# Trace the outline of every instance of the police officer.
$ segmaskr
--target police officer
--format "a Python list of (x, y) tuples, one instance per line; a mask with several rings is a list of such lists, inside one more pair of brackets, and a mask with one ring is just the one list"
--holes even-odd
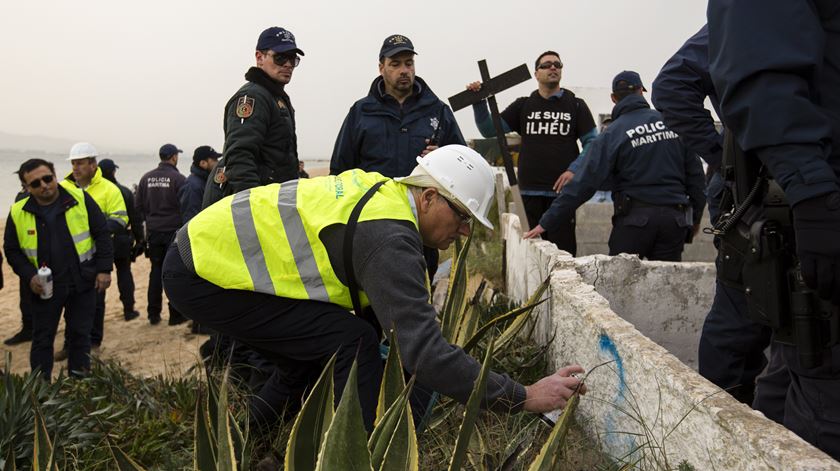
[(290, 83), (294, 71), (304, 53), (296, 44), (294, 34), (281, 27), (271, 27), (261, 32), (256, 45), (256, 66), (249, 69), (244, 76), (247, 81), (229, 100), (225, 107), (224, 131), (225, 135), (224, 156), (209, 180), (202, 207), (206, 207), (222, 197), (256, 186), (285, 181), (298, 178), (298, 165), (297, 142), (295, 127), (295, 112), (285, 88)]
[[(402, 177), (407, 175), (416, 167), (415, 157), (424, 155), (442, 145), (453, 144), (466, 144), (450, 108), (438, 98), (423, 79), (415, 75), (415, 58), (417, 54), (410, 39), (400, 33), (386, 37), (379, 51), (379, 75), (372, 83), (367, 96), (355, 102), (349, 111), (337, 136), (330, 164), (330, 173), (335, 175), (350, 169), (357, 168), (391, 177)], [(438, 263), (438, 251), (428, 247), (425, 251), (431, 279), (436, 271)]]
[(189, 175), (179, 197), (183, 222), (186, 223), (201, 210), (203, 197), (209, 176), (217, 164), (221, 154), (215, 151), (213, 147), (205, 145), (197, 147), (194, 151)]
[[(708, 7), (710, 70), (715, 87), (721, 99), (721, 112), (728, 131), (732, 132), (744, 153), (744, 158), (759, 159), (782, 189), (792, 210), (796, 249), (805, 283), (817, 291), (818, 296), (831, 302), (836, 310), (840, 304), (840, 111), (840, 7), (835, 0), (811, 0), (796, 2), (781, 0), (710, 0)], [(786, 398), (784, 424), (803, 438), (834, 457), (840, 460), (840, 344), (824, 349), (821, 353), (821, 366), (807, 368), (800, 365), (795, 346), (783, 345), (782, 357), (790, 372), (791, 382)]]
[[(784, 413), (784, 399), (789, 381), (788, 372), (783, 368), (772, 368), (763, 376), (758, 377), (768, 363), (764, 352), (772, 340), (770, 327), (757, 324), (748, 317), (746, 300), (743, 293), (716, 279), (714, 301), (704, 323), (700, 339), (698, 357), (698, 370), (700, 374), (728, 392), (740, 401), (750, 404), (770, 418), (781, 423)], [(719, 117), (719, 100), (709, 73), (708, 42), (708, 27), (704, 25), (665, 64), (653, 84), (652, 103), (662, 114), (665, 124), (679, 134), (684, 144), (707, 162), (707, 194), (710, 217), (713, 226), (717, 223), (721, 198), (724, 188), (723, 178), (720, 172), (724, 137), (716, 128), (711, 113), (704, 107), (707, 96)]]
[(613, 229), (609, 241), (610, 255), (629, 253), (651, 260), (680, 261), (685, 240), (697, 232), (705, 203), (703, 174), (701, 163), (694, 153), (684, 147), (676, 134), (665, 126), (660, 113), (651, 109), (642, 95), (645, 90), (638, 73), (624, 70), (614, 78), (612, 84), (613, 120), (608, 129), (593, 142), (581, 169), (563, 189), (546, 213), (541, 217), (539, 225), (524, 235), (527, 239), (557, 227), (560, 222), (572, 217), (577, 207), (587, 201), (600, 188), (610, 182), (616, 211), (613, 220)]
[[(174, 238), (175, 232), (183, 223), (179, 202), (179, 195), (186, 179), (177, 169), (178, 157), (183, 151), (170, 143), (162, 145), (159, 151), (160, 162), (158, 167), (143, 175), (138, 185), (135, 206), (140, 220), (145, 222), (146, 239), (147, 244), (146, 255), (150, 260), (151, 264), (147, 294), (148, 298), (147, 311), (150, 324), (155, 325), (160, 322), (162, 309), (162, 264), (168, 247)], [(169, 308), (169, 325), (176, 325), (186, 321), (170, 303)]]
[(139, 312), (135, 310), (135, 285), (131, 268), (134, 257), (132, 253), (133, 246), (138, 244), (143, 245), (144, 241), (143, 226), (137, 215), (134, 202), (134, 195), (131, 190), (118, 182), (115, 176), (116, 170), (120, 167), (111, 159), (102, 159), (99, 164), (103, 177), (117, 186), (121, 194), (128, 212), (128, 227), (114, 234), (114, 262), (118, 287), (124, 312), (124, 319), (131, 320), (139, 317)]
[[(47, 379), (51, 377), (53, 365), (53, 344), (63, 308), (65, 317), (69, 372), (74, 376), (89, 370), (90, 339), (96, 302), (96, 291), (104, 293), (110, 283), (110, 273), (113, 262), (111, 234), (101, 211), (91, 196), (74, 185), (58, 185), (53, 163), (38, 159), (31, 159), (21, 164), (18, 174), (29, 195), (13, 204), (5, 227), (4, 247), (9, 263), (14, 271), (28, 286), (32, 312), (33, 336), (30, 357), (32, 371), (39, 371)], [(53, 294), (47, 300), (40, 297), (45, 288), (38, 278), (37, 271), (40, 266), (48, 266), (53, 272)]]
[[(124, 200), (118, 187), (102, 176), (102, 170), (98, 168), (97, 159), (98, 152), (94, 146), (85, 142), (80, 142), (73, 145), (67, 159), (72, 165), (72, 172), (60, 184), (65, 187), (77, 187), (82, 189), (92, 197), (103, 213), (112, 236), (124, 232), (128, 223), (128, 215)], [(101, 345), (104, 335), (105, 291), (97, 293), (96, 311), (90, 339), (92, 348), (96, 349)], [(127, 313), (124, 318), (128, 321), (137, 317), (131, 313)], [(66, 354), (66, 349), (55, 356), (62, 360)]]
[[(374, 173), (352, 170), (341, 174), (254, 188), (225, 199), (201, 212), (180, 230), (166, 258), (164, 282), (168, 296), (185, 315), (245, 343), (264, 354), (281, 369), (288, 401), (299, 401), (307, 385), (334, 353), (336, 391), (342, 391), (353, 361), (358, 361), (358, 388), (365, 425), (372, 428), (383, 365), (378, 348), (380, 333), (368, 322), (348, 312), (371, 304), (381, 325), (392, 326), (397, 334), (405, 369), (415, 375), (418, 383), (465, 403), (481, 366), (477, 361), (444, 340), (429, 298), (422, 244), (444, 250), (459, 236), (468, 234), (472, 218), (491, 228), (487, 215), (494, 193), (493, 172), (482, 156), (465, 146), (449, 145), (428, 153), (408, 178), (398, 182)], [(502, 374), (490, 374), (484, 404), (502, 413), (512, 410), (545, 411), (562, 407), (580, 381), (568, 375), (582, 369), (574, 364), (527, 387)], [(343, 253), (347, 228), (353, 227), (352, 251)], [(357, 224), (348, 221), (356, 205), (365, 205)]]

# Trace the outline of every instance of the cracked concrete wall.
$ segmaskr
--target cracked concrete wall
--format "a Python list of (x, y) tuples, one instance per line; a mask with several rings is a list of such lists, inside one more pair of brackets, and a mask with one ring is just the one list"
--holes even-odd
[(643, 334), (667, 350), (688, 366), (697, 370), (697, 350), (703, 322), (714, 297), (715, 273), (714, 264), (697, 262), (684, 263), (643, 261), (635, 256), (623, 254), (615, 257), (595, 255), (573, 259), (575, 268), (585, 282), (595, 287), (596, 291), (609, 301), (611, 309), (618, 315), (632, 324)]
[(840, 470), (840, 464), (760, 413), (736, 401), (696, 373), (612, 311), (608, 301), (580, 276), (575, 260), (546, 241), (522, 241), (518, 218), (505, 214), (501, 223), (503, 236), (506, 240), (507, 272), (506, 281), (509, 294), (516, 299), (526, 299), (544, 277), (551, 276), (549, 300), (536, 311), (535, 340), (542, 343), (550, 342), (549, 361), (554, 368), (576, 362), (589, 369), (606, 362), (610, 362), (593, 370), (587, 380), (589, 392), (582, 400), (576, 416), (583, 429), (599, 442), (605, 452), (616, 458), (631, 456), (642, 460), (639, 464), (642, 469), (662, 469), (666, 463), (673, 468), (684, 459), (699, 470)]

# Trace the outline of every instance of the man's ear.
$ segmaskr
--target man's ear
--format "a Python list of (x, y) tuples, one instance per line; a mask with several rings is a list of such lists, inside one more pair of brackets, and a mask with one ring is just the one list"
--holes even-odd
[(426, 212), (432, 203), (436, 198), (439, 192), (434, 188), (425, 188), (420, 194), (420, 207), (423, 212)]

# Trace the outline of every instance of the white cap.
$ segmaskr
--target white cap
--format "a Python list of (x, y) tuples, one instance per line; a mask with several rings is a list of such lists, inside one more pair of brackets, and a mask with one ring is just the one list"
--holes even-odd
[(80, 142), (73, 145), (70, 151), (69, 156), (66, 160), (69, 161), (86, 158), (97, 157), (98, 154), (96, 148), (92, 144), (85, 142)]
[(447, 198), (458, 203), (466, 209), (480, 222), (488, 228), (493, 229), (492, 223), (488, 220), (487, 215), (494, 197), (495, 187), (494, 174), (488, 162), (476, 151), (466, 146), (453, 144), (441, 147), (429, 153), (424, 157), (417, 157), (418, 165), (409, 176), (394, 179), (405, 184), (424, 187), (435, 187)]

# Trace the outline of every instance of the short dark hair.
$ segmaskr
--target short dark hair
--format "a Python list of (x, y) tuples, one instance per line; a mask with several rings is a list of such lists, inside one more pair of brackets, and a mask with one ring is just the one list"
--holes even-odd
[(535, 70), (539, 67), (541, 59), (546, 56), (551, 55), (557, 56), (559, 59), (559, 53), (556, 52), (551, 50), (548, 50), (539, 55), (535, 62)]
[(24, 174), (32, 171), (37, 168), (41, 166), (45, 166), (49, 168), (53, 175), (55, 175), (55, 171), (53, 163), (42, 159), (34, 158), (35, 159), (30, 159), (22, 163), (20, 167), (16, 173), (17, 173), (22, 184), (28, 183), (24, 179)]
[(622, 80), (616, 83), (616, 89), (612, 92), (616, 99), (616, 103), (627, 97), (633, 95), (637, 95), (641, 89), (632, 86), (627, 82)]

